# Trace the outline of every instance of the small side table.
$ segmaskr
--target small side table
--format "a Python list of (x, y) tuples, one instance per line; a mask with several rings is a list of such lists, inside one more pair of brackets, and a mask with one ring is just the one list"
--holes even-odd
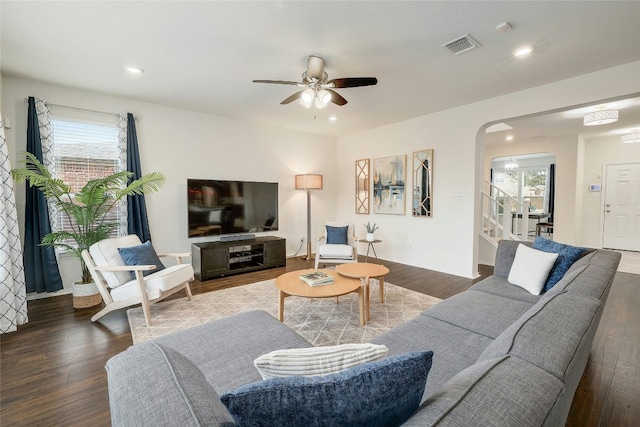
[(375, 251), (374, 244), (382, 242), (382, 241), (377, 239), (373, 241), (370, 241), (363, 239), (360, 240), (357, 240), (361, 243), (366, 243), (368, 244), (365, 259), (365, 263), (369, 262), (368, 261), (369, 251), (372, 250), (376, 260), (379, 260)]
[(380, 302), (384, 304), (384, 276), (389, 273), (389, 269), (381, 264), (363, 263), (347, 263), (336, 266), (335, 270), (339, 275), (350, 278), (364, 279), (364, 296), (366, 312), (366, 320), (368, 321), (370, 317), (370, 278), (377, 278), (379, 281)]

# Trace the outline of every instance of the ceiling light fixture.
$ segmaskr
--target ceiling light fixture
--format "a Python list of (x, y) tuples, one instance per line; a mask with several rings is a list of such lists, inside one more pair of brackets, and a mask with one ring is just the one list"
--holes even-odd
[(141, 67), (133, 66), (128, 66), (124, 68), (129, 72), (129, 73), (138, 75), (144, 73), (144, 71)]
[(512, 176), (516, 174), (518, 170), (518, 164), (515, 159), (512, 157), (507, 161), (505, 163), (505, 171), (508, 175)]
[(323, 89), (319, 90), (312, 88), (308, 88), (301, 93), (300, 98), (300, 103), (305, 107), (309, 109), (313, 103), (317, 109), (323, 109), (328, 105), (331, 100), (332, 96), (331, 92)]
[(586, 114), (583, 119), (584, 126), (591, 126), (602, 125), (612, 123), (618, 121), (618, 110), (610, 109), (601, 109), (591, 113)]
[(532, 52), (532, 48), (528, 46), (526, 46), (518, 49), (513, 52), (513, 55), (519, 58), (525, 57), (531, 54)]
[(330, 116), (329, 115), (328, 120), (333, 122), (337, 121), (337, 117), (335, 116)]
[(624, 143), (640, 143), (640, 130), (636, 131), (633, 131), (635, 132), (627, 134), (621, 136), (621, 142)]
[(513, 141), (514, 138), (513, 135), (509, 135), (505, 137), (505, 141), (507, 141), (509, 142)]

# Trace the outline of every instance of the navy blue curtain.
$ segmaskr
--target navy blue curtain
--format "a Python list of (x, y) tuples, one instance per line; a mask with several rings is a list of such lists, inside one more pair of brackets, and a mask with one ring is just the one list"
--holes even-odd
[(549, 212), (548, 222), (553, 223), (554, 209), (555, 203), (554, 204), (555, 194), (555, 164), (551, 164), (549, 172), (549, 205), (548, 214)]
[[(42, 192), (26, 183), (25, 233), (23, 258), (25, 269), (25, 279), (27, 292), (53, 292), (62, 289), (63, 285), (53, 247), (40, 246), (41, 239), (51, 231), (46, 198)], [(27, 152), (32, 153), (41, 163), (43, 159), (39, 126), (34, 97), (28, 97)]]
[[(144, 195), (127, 196), (128, 224), (128, 234), (137, 234), (142, 242), (151, 241), (145, 199)], [(138, 143), (134, 117), (131, 113), (127, 113), (127, 171), (134, 173), (130, 181), (141, 178), (143, 176), (140, 165)]]

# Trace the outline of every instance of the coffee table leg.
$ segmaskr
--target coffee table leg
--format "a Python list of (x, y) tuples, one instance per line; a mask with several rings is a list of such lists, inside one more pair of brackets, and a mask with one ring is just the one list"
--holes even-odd
[(360, 318), (360, 322), (361, 326), (364, 326), (366, 322), (365, 319), (365, 300), (364, 289), (362, 286), (358, 288), (359, 308)]
[(379, 279), (379, 283), (380, 301), (382, 303), (384, 303), (384, 276), (381, 276), (377, 279)]
[(370, 320), (370, 294), (371, 290), (370, 285), (370, 278), (366, 276), (365, 281), (364, 289), (365, 295), (366, 319), (367, 321)]
[(279, 292), (279, 301), (278, 318), (280, 322), (283, 322), (284, 312), (284, 300), (286, 296), (286, 295), (281, 289)]

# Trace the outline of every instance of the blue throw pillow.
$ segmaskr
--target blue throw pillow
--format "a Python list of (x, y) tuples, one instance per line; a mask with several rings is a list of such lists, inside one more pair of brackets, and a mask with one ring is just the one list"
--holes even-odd
[(407, 420), (418, 409), (425, 387), (428, 374), (431, 367), (433, 351), (409, 353), (390, 357), (379, 361), (363, 364), (341, 372), (324, 376), (306, 377), (287, 377), (271, 379), (245, 385), (222, 395), (221, 399), (239, 426), (264, 426), (297, 427), (301, 426), (336, 427), (365, 426), (369, 427), (398, 426)]
[[(118, 248), (118, 251), (125, 264), (129, 266), (142, 265), (156, 265), (157, 269), (151, 270), (143, 271), (143, 277), (161, 270), (165, 268), (165, 267), (160, 260), (150, 242), (148, 241), (143, 244), (137, 246), (122, 248)], [(135, 278), (135, 273), (131, 271), (132, 278)]]
[(557, 282), (561, 280), (572, 264), (580, 258), (584, 252), (584, 248), (577, 247), (559, 243), (537, 236), (532, 246), (535, 249), (550, 253), (559, 253), (558, 257), (545, 283), (543, 291), (546, 292), (552, 288)]
[(326, 243), (329, 244), (344, 244), (344, 245), (348, 244), (348, 226), (340, 227), (335, 227), (326, 225), (327, 235), (327, 239)]

